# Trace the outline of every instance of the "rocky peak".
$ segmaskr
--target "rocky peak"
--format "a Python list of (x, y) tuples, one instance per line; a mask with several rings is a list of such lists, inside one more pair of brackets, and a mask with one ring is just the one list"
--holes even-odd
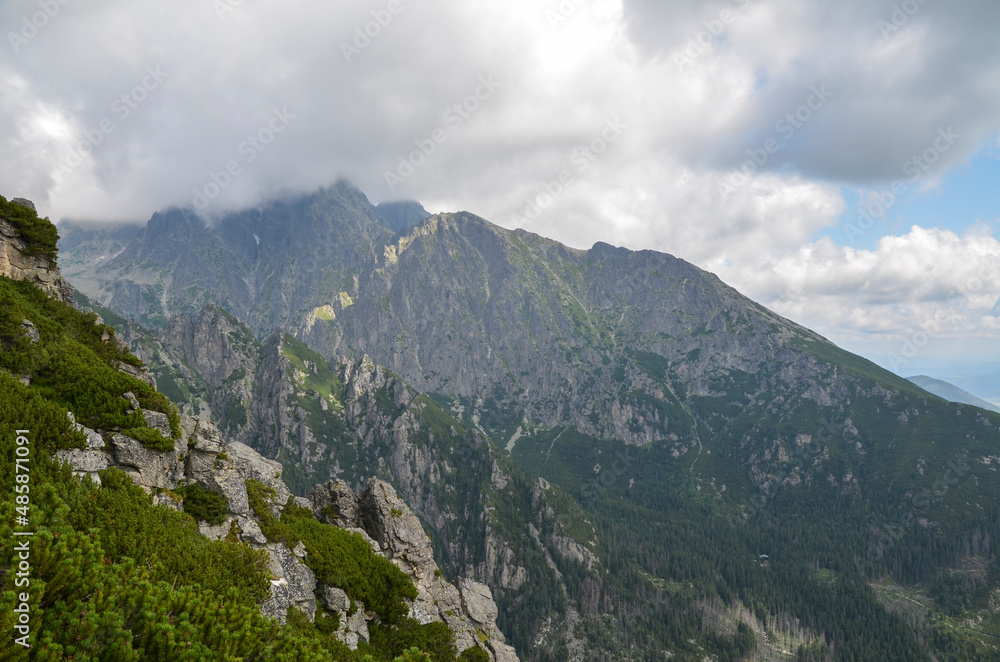
[[(54, 260), (42, 254), (36, 254), (31, 249), (30, 241), (16, 223), (4, 214), (0, 212), (0, 274), (15, 280), (27, 280), (33, 283), (53, 297), (68, 303), (73, 302), (73, 290), (60, 272)], [(15, 197), (10, 204), (29, 209), (34, 214), (36, 206), (29, 200)]]

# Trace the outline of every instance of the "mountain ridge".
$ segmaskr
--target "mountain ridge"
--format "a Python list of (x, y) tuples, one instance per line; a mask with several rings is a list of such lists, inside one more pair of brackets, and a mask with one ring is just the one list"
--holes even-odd
[[(996, 514), (997, 415), (963, 410), (751, 301), (707, 272), (669, 255), (599, 245), (580, 251), (522, 230), (505, 230), (466, 212), (436, 214), (397, 234), (386, 229), (360, 193), (345, 185), (304, 199), (303, 231), (316, 246), (342, 241), (347, 261), (318, 262), (289, 243), (268, 246), (268, 265), (295, 264), (306, 279), (257, 291), (250, 307), (231, 297), (227, 277), (209, 277), (214, 265), (202, 264), (209, 290), (193, 293), (164, 280), (97, 288), (98, 302), (149, 325), (164, 365), (182, 366), (186, 349), (163, 334), (171, 325), (191, 326), (209, 298), (267, 346), (275, 338), (271, 367), (235, 381), (270, 385), (274, 430), (260, 445), (302, 483), (385, 459), (383, 476), (411, 502), (434, 535), (438, 562), (490, 585), (500, 607), (500, 620), (526, 661), (659, 659), (655, 651), (668, 651), (682, 659), (736, 659), (753, 648), (760, 659), (991, 659), (997, 629)], [(227, 402), (248, 397), (240, 385), (220, 383), (208, 407), (223, 426), (233, 423)], [(220, 237), (243, 237), (271, 214), (267, 205), (253, 214), (234, 215)], [(904, 585), (932, 597), (917, 617), (902, 616)], [(338, 396), (349, 374), (371, 375), (363, 397)], [(90, 276), (127, 279), (131, 265), (124, 261)], [(301, 227), (275, 206), (274, 231)], [(144, 286), (153, 294), (139, 304), (117, 292)], [(271, 328), (253, 311), (281, 309)], [(981, 623), (974, 632), (953, 629), (962, 617)], [(845, 601), (872, 618), (844, 618)], [(241, 257), (228, 270), (262, 269)], [(456, 472), (456, 457), (469, 468)]]
[(1000, 407), (978, 397), (954, 385), (942, 380), (923, 375), (906, 378), (922, 388), (949, 401), (967, 404), (991, 411), (1000, 412)]
[[(56, 241), (54, 226), (33, 214), (18, 223), (8, 223), (9, 204), (0, 197), (0, 253), (10, 258), (0, 276), (0, 435), (4, 455), (15, 456), (15, 427), (20, 461), (0, 467), (5, 492), (19, 497), (0, 501), (6, 542), (0, 549), (0, 574), (10, 582), (0, 594), (7, 631), (21, 630), (20, 646), (4, 652), (11, 659), (29, 659), (32, 648), (45, 655), (96, 655), (93, 659), (195, 659), (356, 660), (391, 659), (397, 662), (428, 662), (416, 643), (442, 662), (517, 662), (518, 657), (496, 625), (497, 608), (488, 587), (464, 577), (449, 584), (432, 558), (431, 542), (410, 508), (389, 484), (370, 478), (358, 493), (332, 483), (314, 489), (310, 498), (293, 499), (282, 479), (282, 466), (223, 436), (211, 422), (178, 413), (121, 338), (97, 316), (73, 309), (54, 257), (32, 249), (32, 235)], [(353, 518), (330, 516), (330, 494), (342, 508), (352, 503)], [(24, 578), (36, 566), (18, 594), (10, 590), (17, 567)], [(14, 535), (31, 535), (37, 546), (13, 546)], [(13, 533), (12, 522), (33, 531)], [(45, 230), (22, 235), (23, 227)]]

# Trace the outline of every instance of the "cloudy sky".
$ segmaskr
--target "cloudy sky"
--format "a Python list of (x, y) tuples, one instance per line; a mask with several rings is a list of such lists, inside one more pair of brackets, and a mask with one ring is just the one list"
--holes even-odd
[(346, 176), (376, 201), (417, 198), (433, 211), (466, 209), (506, 227), (521, 227), (585, 249), (597, 241), (667, 251), (712, 271), (754, 299), (905, 375), (926, 372), (967, 385), (975, 372), (1000, 373), (1000, 291), (1000, 4), (993, 0), (823, 0), (505, 0), (363, 0), (352, 2), (253, 0), (4, 0), (0, 5), (0, 194), (32, 198), (51, 219), (141, 221), (167, 205), (194, 205), (209, 215), (289, 192), (309, 191)]

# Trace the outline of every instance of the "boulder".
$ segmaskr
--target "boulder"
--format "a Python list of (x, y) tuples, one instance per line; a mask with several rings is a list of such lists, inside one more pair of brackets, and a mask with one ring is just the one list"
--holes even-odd
[(367, 484), (358, 501), (358, 517), (362, 527), (381, 547), (386, 556), (404, 570), (419, 575), (430, 573), (437, 569), (430, 541), (419, 520), (406, 503), (400, 499), (391, 485), (380, 480), (372, 478)]
[[(116, 362), (115, 366), (118, 370), (127, 374), (147, 384), (155, 389), (157, 388), (156, 381), (152, 374), (148, 372), (145, 368), (139, 368), (130, 364), (122, 362)], [(119, 337), (115, 334), (116, 344), (119, 344)]]
[(222, 452), (224, 442), (221, 433), (215, 425), (210, 422), (199, 419), (192, 419), (194, 422), (194, 428), (190, 435), (189, 444), (193, 444), (193, 450), (205, 453), (218, 454)]
[(121, 396), (129, 402), (130, 406), (129, 411), (137, 411), (141, 409), (140, 404), (134, 393), (130, 392), (126, 392)]
[(208, 538), (214, 540), (220, 540), (228, 536), (232, 528), (235, 517), (228, 517), (225, 521), (218, 525), (214, 525), (204, 522), (199, 522), (198, 527), (199, 533)]
[(264, 616), (275, 620), (282, 625), (286, 624), (287, 616), (287, 611), (290, 605), (288, 582), (283, 578), (271, 581), (271, 597), (261, 606), (261, 611)]
[(177, 500), (169, 492), (158, 493), (153, 495), (153, 505), (160, 505), (176, 511), (183, 511), (183, 503)]
[(40, 340), (40, 335), (34, 324), (29, 319), (24, 319), (20, 326), (22, 330), (32, 343), (38, 343)]
[(240, 541), (259, 547), (266, 545), (267, 540), (256, 520), (251, 517), (237, 516), (236, 523), (239, 532), (238, 535)]
[(271, 558), (270, 568), (273, 575), (285, 579), (287, 584), (289, 606), (294, 606), (304, 613), (310, 620), (314, 620), (316, 609), (315, 593), (317, 584), (314, 572), (295, 556), (292, 550), (282, 543), (268, 543), (266, 548)]
[(139, 441), (121, 434), (113, 434), (110, 438), (112, 456), (116, 465), (128, 474), (133, 476), (134, 480), (145, 487), (152, 488), (175, 489), (184, 473), (175, 451), (162, 452), (146, 448)]
[(67, 412), (67, 416), (71, 424), (75, 427), (77, 431), (82, 432), (87, 438), (87, 448), (90, 450), (98, 450), (106, 448), (106, 444), (103, 438), (99, 433), (76, 422), (75, 417), (72, 412)]
[(314, 514), (319, 521), (345, 528), (353, 528), (358, 526), (358, 497), (345, 481), (335, 480), (315, 487), (308, 497), (311, 503)]
[(401, 500), (392, 486), (378, 479), (371, 479), (358, 499), (358, 519), (365, 530), (381, 547), (383, 555), (411, 577), (417, 590), (417, 598), (410, 603), (409, 616), (423, 624), (438, 621), (444, 621), (454, 632), (456, 649), (460, 652), (472, 647), (485, 645), (494, 662), (516, 662), (518, 658), (513, 648), (505, 644), (503, 635), (496, 624), (498, 610), (489, 588), (483, 584), (464, 579), (453, 585), (445, 581), (433, 557), (432, 545), (419, 520), (406, 503)]
[(250, 507), (244, 479), (234, 468), (222, 468), (209, 472), (203, 476), (202, 480), (198, 481), (201, 486), (208, 490), (222, 495), (227, 499), (229, 513), (246, 516), (250, 514)]
[(157, 431), (163, 436), (168, 439), (172, 437), (172, 432), (168, 415), (157, 411), (143, 409), (142, 412), (148, 426)]
[(244, 480), (256, 480), (273, 489), (276, 494), (275, 503), (283, 505), (291, 494), (287, 487), (281, 479), (282, 466), (279, 462), (267, 459), (249, 447), (241, 443), (234, 442), (227, 445), (224, 450), (227, 454), (235, 469)]
[(110, 458), (104, 452), (97, 450), (70, 449), (57, 451), (56, 456), (60, 461), (68, 463), (72, 467), (74, 475), (81, 477), (86, 476), (99, 485), (101, 481), (98, 472), (108, 468), (111, 464)]
[(460, 577), (455, 583), (461, 597), (463, 611), (474, 623), (484, 629), (491, 637), (496, 635), (488, 631), (488, 628), (495, 628), (496, 619), (498, 615), (498, 608), (494, 601), (490, 588), (484, 584)]
[(355, 612), (349, 615), (350, 609), (350, 600), (346, 592), (338, 588), (324, 586), (321, 593), (321, 601), (327, 612), (339, 615), (340, 627), (335, 634), (336, 638), (347, 645), (352, 650), (356, 650), (360, 641), (369, 642), (370, 638), (365, 612), (364, 605), (359, 603), (355, 603)]

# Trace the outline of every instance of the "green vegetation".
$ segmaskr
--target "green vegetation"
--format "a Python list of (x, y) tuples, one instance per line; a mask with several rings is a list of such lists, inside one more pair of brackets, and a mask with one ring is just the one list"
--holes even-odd
[(26, 244), (25, 253), (30, 256), (45, 258), (54, 264), (57, 257), (57, 244), (59, 237), (55, 226), (46, 218), (39, 218), (36, 212), (26, 207), (10, 202), (0, 195), (0, 219), (8, 222), (15, 228)]
[[(726, 436), (794, 439), (796, 432), (810, 431), (820, 448), (811, 452), (789, 443), (789, 459), (780, 465), (787, 474), (793, 465), (812, 482), (808, 486), (785, 484), (753, 499), (739, 494), (725, 499), (691, 468), (709, 466), (735, 477), (746, 471), (737, 447), (726, 448), (717, 442), (696, 461), (697, 449), (674, 457), (675, 444), (661, 441), (640, 449), (589, 438), (571, 429), (543, 430), (519, 440), (515, 459), (553, 484), (548, 501), (571, 536), (582, 542), (592, 521), (597, 541), (615, 540), (600, 551), (605, 598), (619, 605), (614, 617), (621, 631), (628, 630), (627, 648), (638, 651), (670, 649), (678, 659), (741, 659), (762, 641), (745, 627), (723, 636), (706, 629), (699, 605), (716, 597), (731, 609), (741, 603), (772, 629), (781, 614), (795, 614), (814, 639), (799, 648), (800, 660), (930, 660), (929, 650), (940, 660), (997, 660), (1000, 649), (1000, 632), (995, 603), (1000, 588), (995, 553), (984, 544), (1000, 535), (1000, 510), (994, 496), (996, 485), (985, 467), (977, 470), (948, 454), (932, 455), (936, 441), (990, 430), (971, 416), (956, 417), (953, 408), (904, 396), (893, 408), (912, 411), (919, 402), (921, 427), (884, 428), (885, 401), (856, 403), (851, 416), (867, 454), (850, 457), (841, 425), (834, 434), (820, 429), (826, 413), (808, 401), (794, 407), (774, 429), (761, 424), (765, 417), (748, 405), (745, 412), (727, 419)], [(926, 589), (931, 615), (916, 617), (887, 604), (871, 581), (887, 576)], [(589, 605), (593, 575), (557, 558), (571, 598)], [(829, 483), (827, 475), (843, 476), (852, 470), (872, 483), (868, 489), (847, 490)], [(904, 470), (916, 464), (915, 445), (938, 469), (923, 477)], [(731, 505), (744, 499), (753, 506), (734, 522)], [(584, 629), (589, 640), (600, 640), (609, 635), (589, 623)], [(917, 526), (917, 519), (940, 510), (935, 527)], [(880, 450), (868, 435), (876, 425), (887, 450)], [(707, 416), (712, 408), (694, 401), (692, 409)], [(577, 496), (583, 513), (558, 490)], [(829, 448), (830, 460), (814, 464)], [(938, 492), (921, 500), (935, 484)], [(603, 466), (597, 480), (592, 467)]]
[(194, 483), (175, 490), (183, 497), (183, 511), (198, 521), (203, 521), (213, 525), (219, 525), (225, 521), (228, 510), (228, 500), (222, 495), (205, 489), (196, 483)]
[(489, 654), (481, 648), (476, 647), (468, 649), (461, 654), (458, 659), (458, 662), (490, 662)]
[(291, 498), (285, 505), (279, 518), (274, 517), (266, 502), (274, 496), (273, 490), (256, 481), (247, 481), (247, 491), (252, 509), (259, 519), (262, 530), (269, 540), (280, 541), (293, 548), (301, 541), (305, 546), (308, 554), (306, 561), (321, 583), (343, 589), (352, 600), (360, 601), (388, 624), (399, 624), (409, 610), (403, 599), (414, 599), (418, 593), (409, 578), (391, 562), (373, 552), (370, 546), (360, 535), (317, 522), (309, 509), (297, 506)]
[(289, 361), (290, 365), (303, 375), (300, 386), (306, 391), (316, 394), (332, 403), (334, 407), (341, 408), (343, 386), (326, 361), (320, 355), (286, 332), (282, 338), (281, 343), (282, 355)]
[[(152, 449), (171, 450), (174, 442), (150, 428), (142, 412), (134, 409), (124, 394), (132, 393), (142, 408), (168, 414), (173, 438), (180, 437), (179, 414), (167, 398), (145, 383), (117, 369), (116, 363), (142, 366), (136, 358), (116, 345), (113, 338), (114, 329), (96, 323), (96, 315), (83, 315), (68, 305), (50, 298), (29, 283), (0, 278), (0, 346), (5, 350), (0, 356), (0, 368), (30, 380), (32, 388), (46, 399), (73, 411), (79, 423), (95, 429), (124, 430)], [(40, 339), (34, 343), (21, 328), (25, 319), (36, 326)]]
[[(20, 497), (0, 499), (0, 629), (12, 636), (22, 593), (29, 594), (31, 650), (7, 642), (0, 657), (5, 660), (80, 660), (137, 662), (147, 660), (277, 662), (455, 662), (453, 635), (444, 624), (421, 625), (406, 618), (404, 599), (417, 595), (410, 579), (356, 535), (316, 522), (309, 511), (288, 503), (279, 519), (260, 506), (267, 490), (259, 484), (249, 486), (254, 510), (266, 513), (264, 528), (273, 539), (304, 542), (319, 581), (341, 587), (380, 616), (371, 644), (352, 652), (332, 637), (338, 619), (324, 614), (313, 624), (293, 608), (284, 627), (260, 615), (260, 604), (271, 595), (268, 553), (228, 539), (215, 542), (199, 534), (196, 520), (218, 523), (225, 519), (226, 498), (193, 484), (176, 490), (185, 504), (183, 513), (153, 504), (153, 498), (115, 467), (100, 472), (100, 485), (77, 477), (54, 456), (57, 450), (85, 448), (87, 438), (74, 427), (68, 414), (71, 410), (79, 422), (103, 432), (120, 431), (153, 448), (172, 449), (181, 429), (178, 413), (164, 397), (144, 383), (116, 369), (119, 364), (142, 365), (135, 357), (117, 347), (111, 328), (95, 323), (95, 317), (50, 299), (30, 284), (0, 278), (0, 483), (1, 493)], [(162, 437), (129, 402), (133, 396), (143, 408), (167, 414), (172, 438)], [(30, 586), (14, 586), (21, 557), (14, 546), (30, 540)], [(26, 517), (33, 535), (28, 539), (13, 536), (15, 517)], [(33, 341), (23, 320), (30, 320), (39, 337)], [(18, 440), (18, 430), (29, 430), (26, 444)], [(27, 464), (12, 461), (27, 456)]]

